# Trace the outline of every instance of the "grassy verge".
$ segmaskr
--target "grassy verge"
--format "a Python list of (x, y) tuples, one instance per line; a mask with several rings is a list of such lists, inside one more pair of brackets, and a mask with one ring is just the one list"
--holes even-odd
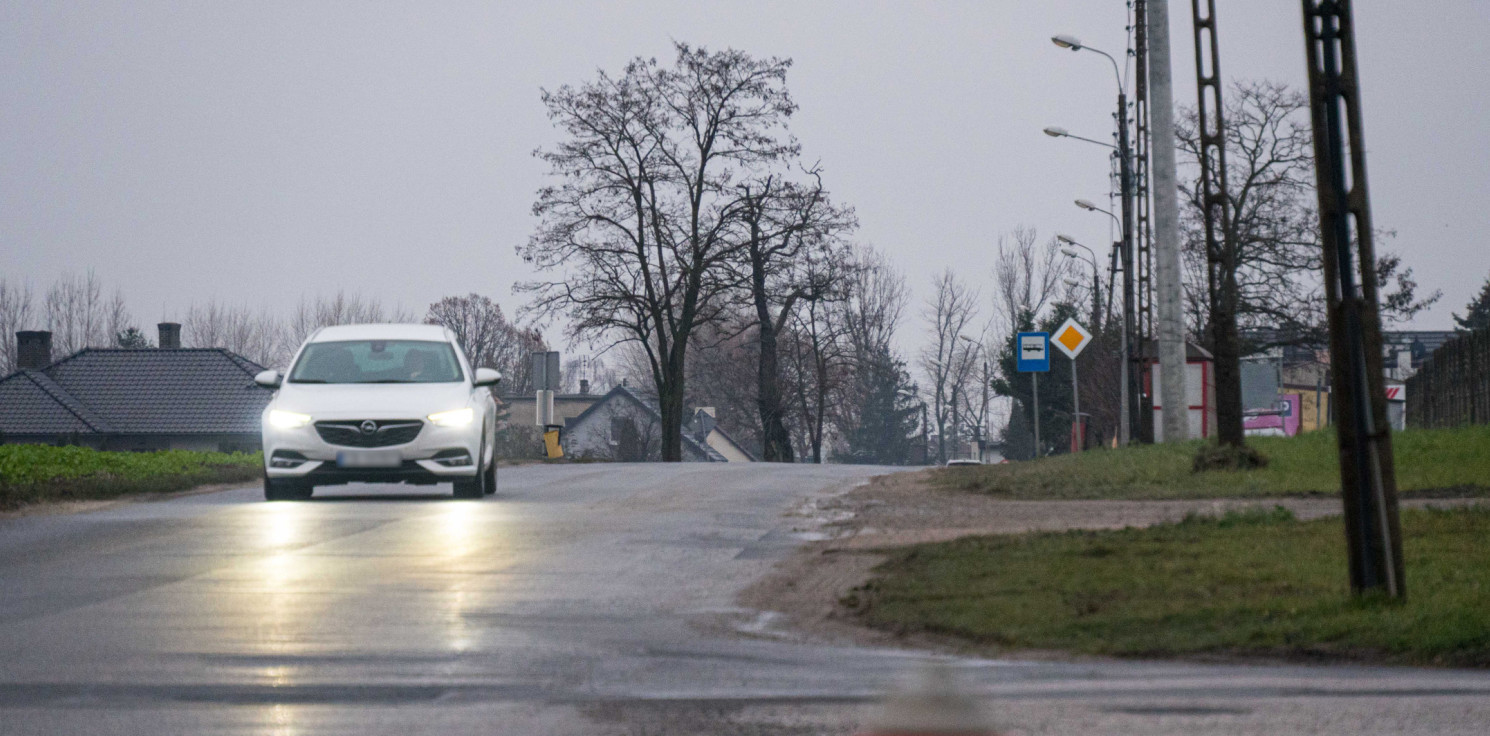
[(978, 537), (908, 548), (876, 569), (876, 578), (842, 600), (871, 625), (892, 630), (953, 635), (997, 649), (1052, 649), (1117, 656), (1165, 656), (1207, 653), (1342, 659), (1434, 665), (1490, 667), (1490, 518), (1490, 506), (1402, 512), (1408, 593), (1405, 603), (1353, 599), (1348, 592), (1343, 532), (1338, 518), (1299, 522), (1281, 508), (1139, 529)]
[(200, 484), (254, 480), (261, 475), (262, 461), (260, 454), (196, 452), (174, 450), (142, 453), (107, 452), (81, 447), (56, 447), (37, 445), (0, 445), (0, 511), (38, 502), (110, 498), (130, 494), (184, 490)]
[[(1332, 432), (1322, 431), (1291, 437), (1250, 437), (1248, 442), (1268, 457), (1268, 467), (1245, 471), (1192, 472), (1192, 462), (1201, 442), (1138, 446), (1114, 450), (1100, 450), (1003, 465), (942, 468), (933, 472), (933, 482), (940, 486), (1019, 499), (1143, 499), (1254, 496), (1336, 495), (1339, 491), (1336, 439)], [(1438, 430), (1410, 430), (1393, 434), (1398, 484), (1402, 496), (1490, 496), (1490, 425)]]

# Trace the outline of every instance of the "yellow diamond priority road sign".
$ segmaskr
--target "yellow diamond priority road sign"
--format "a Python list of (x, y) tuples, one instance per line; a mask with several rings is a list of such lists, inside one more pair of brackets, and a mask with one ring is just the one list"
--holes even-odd
[(1073, 319), (1069, 319), (1051, 334), (1051, 344), (1074, 360), (1090, 342), (1093, 336), (1088, 331)]

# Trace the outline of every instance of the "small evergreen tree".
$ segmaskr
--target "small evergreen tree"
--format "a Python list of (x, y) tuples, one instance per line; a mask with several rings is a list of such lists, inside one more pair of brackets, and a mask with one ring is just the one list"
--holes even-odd
[(845, 462), (859, 464), (904, 465), (911, 463), (921, 407), (916, 397), (917, 387), (911, 381), (903, 363), (887, 351), (880, 351), (860, 369), (866, 372), (866, 387), (858, 413), (859, 421), (846, 435), (847, 452)]
[(139, 328), (135, 327), (130, 327), (115, 334), (115, 345), (120, 348), (139, 349), (151, 348), (153, 346), (151, 342)]
[(1474, 331), (1490, 329), (1490, 279), (1488, 277), (1479, 294), (1466, 305), (1466, 312), (1464, 317), (1460, 317), (1457, 313), (1451, 313), (1459, 331)]

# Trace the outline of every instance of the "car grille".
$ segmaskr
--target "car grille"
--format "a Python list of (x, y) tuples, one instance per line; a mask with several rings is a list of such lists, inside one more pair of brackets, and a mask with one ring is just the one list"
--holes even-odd
[[(403, 444), (413, 441), (422, 430), (423, 422), (416, 420), (346, 420), (344, 421), (322, 421), (314, 423), (316, 430), (321, 438), (329, 444), (361, 448), (384, 447)], [(364, 431), (364, 424), (370, 424), (371, 431)]]

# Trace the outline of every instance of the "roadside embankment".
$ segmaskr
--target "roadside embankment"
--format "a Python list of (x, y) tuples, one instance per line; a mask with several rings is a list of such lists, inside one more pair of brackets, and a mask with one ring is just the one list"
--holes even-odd
[(0, 511), (16, 509), (27, 505), (50, 502), (107, 499), (130, 495), (179, 491), (203, 485), (253, 481), (262, 474), (262, 459), (258, 453), (226, 453), (173, 450), (146, 452), (110, 452), (81, 447), (58, 447), (38, 445), (0, 445)]
[(780, 612), (795, 635), (869, 643), (921, 646), (1007, 656), (1168, 656), (1381, 662), (1490, 667), (1490, 516), (1490, 430), (1480, 428), (1397, 433), (1397, 465), (1402, 501), (1409, 595), (1406, 603), (1361, 602), (1349, 595), (1333, 436), (1321, 435), (1256, 442), (1272, 460), (1268, 468), (1248, 471), (1191, 473), (1195, 446), (1141, 447), (993, 467), (932, 469), (881, 477), (848, 493), (819, 501), (809, 514), (830, 538), (804, 547), (743, 593), (740, 601), (753, 609)]
[(840, 601), (861, 622), (883, 630), (948, 635), (991, 650), (1054, 649), (1085, 654), (1129, 656), (1222, 655), (1490, 667), (1490, 526), (1490, 505), (1447, 509), (1408, 509), (1401, 514), (1409, 593), (1403, 602), (1353, 598), (1348, 591), (1343, 534), (1338, 519), (1299, 520), (1287, 509), (1232, 511), (1220, 517), (1195, 517), (1145, 528), (978, 536), (899, 549), (873, 570), (873, 577)]
[[(941, 468), (932, 471), (931, 483), (948, 488), (1014, 499), (1162, 499), (1338, 495), (1340, 482), (1335, 434), (1328, 430), (1287, 437), (1248, 437), (1248, 443), (1268, 459), (1267, 467), (1244, 471), (1192, 472), (1192, 462), (1202, 442), (1163, 444), (1062, 455), (1037, 461), (995, 465)], [(1392, 434), (1398, 490), (1403, 497), (1490, 497), (1490, 424), (1449, 429), (1412, 429)]]

